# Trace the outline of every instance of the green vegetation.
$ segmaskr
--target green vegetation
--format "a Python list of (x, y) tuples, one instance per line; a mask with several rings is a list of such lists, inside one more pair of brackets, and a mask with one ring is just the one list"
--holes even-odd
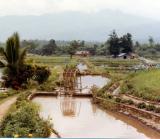
[(142, 109), (146, 108), (146, 105), (143, 101), (142, 103), (138, 103), (137, 106), (138, 108)]
[[(33, 85), (35, 83), (31, 82), (29, 87), (36, 88), (41, 91), (50, 91), (48, 92), (54, 91), (57, 85), (59, 85), (59, 84), (62, 79), (61, 75), (62, 75), (64, 69), (67, 65), (70, 66), (75, 66), (77, 63), (77, 59), (75, 58), (70, 59), (70, 57), (66, 56), (57, 57), (55, 56), (44, 56), (32, 55), (28, 55), (26, 62), (34, 67), (36, 67), (35, 65), (39, 66), (40, 67), (44, 67), (44, 66), (49, 68), (50, 74), (50, 75), (44, 83), (37, 86), (37, 84)], [(45, 74), (44, 74), (45, 76), (47, 75)], [(44, 71), (43, 73), (45, 73)]]
[(113, 30), (112, 34), (108, 35), (110, 36), (107, 42), (109, 45), (108, 50), (109, 48), (109, 53), (114, 56), (115, 59), (121, 52), (129, 54), (129, 53), (133, 52), (133, 46), (132, 35), (129, 33), (126, 34), (119, 38), (116, 32), (114, 31)]
[(79, 48), (81, 44), (77, 41), (72, 41), (68, 47), (67, 50), (68, 48), (68, 53), (69, 53), (71, 60), (72, 58), (72, 57), (76, 52), (76, 51), (78, 48), (78, 46)]
[(28, 65), (25, 63), (26, 49), (23, 49), (23, 51), (20, 47), (20, 42), (19, 38), (18, 33), (14, 33), (7, 41), (6, 43), (6, 47), (4, 48), (0, 48), (0, 52), (3, 58), (2, 59), (0, 62), (0, 66), (1, 68), (5, 68), (5, 70), (3, 78), (4, 80), (2, 84), (3, 86), (8, 88), (10, 87), (17, 90), (21, 88), (26, 88), (26, 84), (27, 85), (29, 80), (32, 79), (36, 81), (40, 84), (46, 81), (48, 78), (50, 74), (50, 71), (44, 67), (35, 66), (35, 67)]
[(0, 124), (0, 136), (3, 137), (49, 137), (51, 132), (51, 127), (52, 125), (48, 122), (50, 121), (43, 120), (39, 115), (39, 106), (36, 105), (30, 101), (27, 100), (27, 96), (31, 93), (29, 92), (24, 92), (26, 93), (22, 93), (17, 100), (16, 104), (13, 105), (10, 109), (9, 113), (5, 116)]
[(77, 60), (74, 58), (71, 59), (67, 56), (47, 56), (31, 55), (27, 55), (27, 60), (25, 61), (29, 64), (37, 65), (42, 66), (48, 66), (49, 68), (53, 68), (58, 65), (60, 66), (64, 66), (71, 63), (77, 63)]
[(0, 62), (0, 66), (3, 67), (7, 67), (7, 75), (11, 77), (15, 75), (20, 72), (19, 71), (20, 67), (24, 65), (24, 60), (26, 53), (26, 49), (22, 50), (20, 50), (20, 42), (19, 37), (17, 33), (15, 33), (9, 38), (8, 39), (6, 43), (6, 47), (5, 49), (1, 47), (0, 50), (1, 55), (4, 57), (5, 62), (1, 61)]
[(160, 91), (159, 93), (160, 88), (159, 83), (160, 85), (160, 70), (156, 69), (153, 70), (145, 71), (144, 71), (132, 74), (129, 76), (128, 77), (122, 86), (122, 93), (128, 93), (136, 96), (139, 97), (143, 98), (145, 100), (150, 100), (160, 102)]
[(135, 59), (116, 59), (112, 58), (100, 57), (90, 57), (88, 60), (93, 64), (97, 66), (105, 65), (109, 67), (120, 67), (118, 66), (125, 67), (130, 67), (136, 65), (138, 65), (140, 63), (139, 60)]
[[(93, 87), (92, 90), (94, 97), (99, 97), (105, 101), (101, 103), (107, 104), (106, 100), (110, 102), (107, 106), (111, 108), (120, 104), (131, 105), (138, 108), (153, 112), (160, 113), (160, 108), (153, 105), (149, 105), (143, 102), (138, 104), (131, 99), (127, 99), (121, 98), (121, 94), (118, 97), (111, 94), (117, 87), (121, 86), (121, 93), (125, 93), (148, 100), (160, 102), (160, 86), (159, 88), (160, 80), (160, 70), (155, 70), (143, 71), (135, 73), (123, 73), (122, 70), (126, 70), (140, 64), (140, 61), (136, 59), (116, 59), (117, 55), (122, 52), (128, 54), (137, 49), (139, 44), (136, 42), (137, 48), (133, 49), (134, 45), (132, 41), (132, 37), (129, 33), (119, 38), (115, 32), (113, 32), (106, 44), (97, 44), (86, 46), (85, 41), (73, 41), (68, 43), (64, 46), (60, 47), (56, 44), (56, 41), (52, 40), (44, 44), (38, 49), (34, 42), (28, 43), (27, 41), (22, 43), (21, 49), (18, 33), (16, 33), (7, 40), (6, 47), (0, 49), (3, 59), (0, 63), (0, 67), (5, 67), (5, 73), (3, 85), (6, 87), (10, 87), (17, 90), (24, 89), (36, 89), (42, 91), (54, 92), (57, 87), (63, 84), (62, 74), (64, 70), (68, 70), (75, 69), (78, 62), (84, 62), (89, 68), (84, 72), (91, 74), (98, 74), (109, 77), (112, 81), (100, 89)], [(48, 121), (42, 119), (39, 115), (39, 107), (27, 99), (31, 92), (24, 92), (26, 93), (21, 93), (16, 102), (11, 108), (8, 114), (4, 118), (0, 124), (0, 136), (5, 137), (47, 137), (50, 135), (52, 126)], [(102, 55), (104, 56), (87, 57), (83, 58), (73, 57), (73, 56), (77, 50), (88, 50), (93, 55)], [(19, 92), (17, 91), (9, 91), (0, 94), (0, 101)], [(24, 49), (26, 45), (31, 45), (28, 50), (31, 54), (26, 55), (26, 49)], [(110, 53), (116, 58), (107, 57), (105, 56)], [(67, 56), (55, 56), (58, 54), (70, 54)], [(150, 39), (150, 45), (154, 46), (154, 42)], [(33, 55), (38, 54), (40, 55)]]
[(34, 77), (34, 80), (38, 81), (39, 84), (41, 84), (45, 82), (45, 80), (46, 82), (49, 77), (51, 73), (50, 74), (50, 70), (45, 67), (40, 66), (42, 67), (36, 66), (36, 68), (35, 73), (33, 79)]
[(7, 90), (9, 91), (1, 92), (0, 95), (0, 101), (10, 96), (12, 96), (19, 93), (18, 91), (14, 90)]

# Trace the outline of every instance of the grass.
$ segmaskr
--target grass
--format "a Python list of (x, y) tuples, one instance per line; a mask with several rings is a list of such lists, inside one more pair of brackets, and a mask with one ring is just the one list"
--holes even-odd
[(53, 68), (55, 66), (59, 65), (63, 66), (61, 65), (65, 66), (67, 64), (75, 63), (77, 62), (76, 58), (73, 57), (71, 60), (69, 56), (47, 56), (31, 55), (27, 55), (27, 60), (25, 61), (29, 64), (35, 64), (45, 66), (49, 66), (47, 67)]
[(139, 60), (135, 59), (123, 59), (115, 58), (117, 59), (113, 58), (99, 57), (92, 57), (88, 59), (90, 62), (97, 66), (102, 65), (106, 65), (112, 67), (116, 67), (121, 66), (128, 67), (139, 64)]
[(122, 87), (122, 91), (124, 92), (128, 92), (138, 97), (140, 97), (144, 99), (158, 101), (160, 102), (160, 70), (156, 69), (152, 70), (146, 71), (143, 71), (130, 75), (125, 82), (124, 87)]
[(11, 98), (15, 96), (17, 96), (17, 94), (13, 94), (15, 95), (9, 96), (6, 98), (0, 100), (0, 105)]
[(19, 91), (13, 90), (9, 90), (5, 92), (1, 92), (0, 95), (0, 104), (1, 104), (12, 97), (17, 95), (18, 93), (19, 95)]

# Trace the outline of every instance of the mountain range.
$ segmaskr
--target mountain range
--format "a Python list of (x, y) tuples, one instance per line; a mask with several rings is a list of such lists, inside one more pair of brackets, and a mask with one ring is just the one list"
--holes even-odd
[(160, 22), (156, 20), (124, 13), (120, 11), (103, 10), (103, 11), (89, 13), (79, 12), (72, 12), (74, 11), (42, 15), (38, 16), (31, 15), (23, 16), (6, 16), (0, 17), (0, 41), (5, 41), (12, 33), (16, 31), (20, 34), (22, 39), (34, 39), (47, 40), (51, 39), (60, 40), (76, 40), (97, 41), (106, 41), (109, 34), (115, 29), (119, 35), (124, 34), (128, 32), (132, 34), (134, 39), (142, 42), (147, 41), (149, 36), (152, 36), (156, 41), (160, 41), (160, 32), (159, 34), (160, 26)]

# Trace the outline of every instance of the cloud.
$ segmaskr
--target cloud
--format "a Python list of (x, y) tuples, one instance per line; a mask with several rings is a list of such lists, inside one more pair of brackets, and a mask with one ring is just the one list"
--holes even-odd
[(155, 19), (160, 20), (160, 0), (0, 0), (0, 14), (1, 16), (10, 15), (38, 15), (50, 13), (64, 12), (67, 11), (78, 11), (90, 13), (99, 11), (107, 9), (114, 10), (118, 10), (126, 13), (138, 15)]

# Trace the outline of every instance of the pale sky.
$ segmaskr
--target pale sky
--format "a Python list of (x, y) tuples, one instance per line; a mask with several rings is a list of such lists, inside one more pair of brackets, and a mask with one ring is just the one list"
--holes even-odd
[(46, 14), (50, 13), (50, 14), (58, 12), (73, 11), (78, 11), (85, 12), (89, 13), (96, 12), (107, 9), (121, 11), (125, 13), (137, 15), (155, 19), (160, 21), (160, 0), (0, 0), (0, 16), (13, 15), (37, 15)]

